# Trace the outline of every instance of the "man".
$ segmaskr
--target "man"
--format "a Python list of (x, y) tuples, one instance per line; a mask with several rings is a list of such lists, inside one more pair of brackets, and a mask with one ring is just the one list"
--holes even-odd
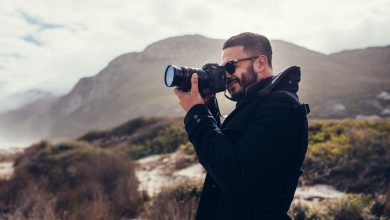
[(295, 66), (289, 68), (274, 77), (272, 69), (272, 50), (269, 40), (264, 36), (252, 33), (242, 33), (229, 39), (224, 44), (222, 53), (221, 64), (225, 69), (227, 76), (227, 88), (233, 101), (237, 101), (236, 108), (226, 119), (220, 128), (219, 124), (218, 109), (214, 106), (215, 100), (203, 100), (198, 90), (198, 76), (194, 73), (191, 79), (191, 91), (187, 93), (175, 89), (174, 91), (180, 100), (180, 104), (187, 113), (184, 120), (185, 126), (189, 139), (193, 144), (199, 160), (206, 170), (207, 174), (197, 212), (196, 219), (245, 219), (290, 219), (287, 213), (293, 198), (299, 177), (302, 173), (301, 168), (307, 148), (308, 129), (307, 122), (308, 105), (299, 103), (297, 94), (300, 77), (300, 68)]

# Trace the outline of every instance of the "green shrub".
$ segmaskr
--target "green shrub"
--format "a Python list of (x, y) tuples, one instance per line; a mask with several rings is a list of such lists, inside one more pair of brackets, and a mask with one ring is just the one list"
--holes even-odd
[(130, 157), (134, 159), (138, 159), (147, 156), (155, 154), (171, 153), (177, 150), (180, 145), (187, 142), (188, 139), (182, 124), (172, 124), (158, 131), (157, 135), (148, 140), (131, 145), (127, 147), (127, 152)]
[(187, 143), (183, 144), (180, 145), (178, 150), (181, 152), (182, 152), (187, 155), (193, 156), (197, 155), (196, 154), (194, 147), (191, 142), (185, 142)]
[(110, 130), (102, 131), (92, 131), (82, 136), (77, 140), (85, 141), (105, 149), (112, 149), (116, 154), (127, 156), (133, 159), (138, 159), (150, 155), (171, 152), (175, 151), (179, 145), (187, 142), (188, 141), (184, 130), (182, 118), (152, 117), (141, 117), (132, 120)]
[(328, 216), (332, 216), (336, 220), (352, 220), (350, 219), (359, 220), (366, 220), (374, 218), (369, 211), (369, 208), (371, 204), (372, 199), (370, 197), (362, 195), (348, 195), (347, 197), (336, 201), (328, 205), (327, 210)]
[(337, 121), (329, 120), (322, 120), (320, 121), (311, 121), (309, 128), (309, 147), (303, 167), (304, 173), (301, 183), (310, 185), (315, 184), (327, 184), (335, 186), (339, 190), (355, 193), (364, 193), (387, 192), (390, 186), (390, 177), (389, 173), (390, 167), (390, 136), (390, 120), (375, 121), (353, 120), (343, 120)]
[(377, 220), (381, 219), (385, 220), (387, 218), (383, 211), (383, 206), (379, 208), (381, 212), (380, 214), (376, 213), (374, 209), (378, 209), (378, 207), (375, 207), (373, 197), (361, 194), (351, 194), (339, 199), (326, 199), (315, 203), (311, 202), (296, 202), (292, 204), (289, 211), (289, 215), (295, 220)]

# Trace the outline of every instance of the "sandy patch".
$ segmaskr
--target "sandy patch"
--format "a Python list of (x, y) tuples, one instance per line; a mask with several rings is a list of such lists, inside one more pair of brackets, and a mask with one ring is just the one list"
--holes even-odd
[(173, 153), (168, 155), (155, 155), (143, 158), (137, 161), (139, 165), (136, 171), (136, 175), (139, 181), (140, 181), (139, 190), (143, 190), (147, 192), (149, 196), (153, 197), (160, 193), (162, 188), (167, 185), (184, 178), (199, 179), (204, 178), (205, 174), (203, 167), (199, 164), (194, 164), (187, 167), (183, 169), (177, 170), (173, 170), (175, 162), (180, 156), (178, 153)]

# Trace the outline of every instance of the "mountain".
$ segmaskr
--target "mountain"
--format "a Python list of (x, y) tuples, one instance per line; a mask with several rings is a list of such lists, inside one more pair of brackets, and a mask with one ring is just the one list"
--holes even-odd
[[(0, 114), (0, 132), (1, 136), (12, 138), (63, 138), (74, 137), (91, 130), (98, 130), (110, 128), (136, 117), (143, 116), (183, 116), (184, 112), (178, 107), (177, 100), (173, 93), (171, 88), (166, 88), (163, 81), (164, 72), (167, 65), (172, 64), (183, 66), (199, 67), (208, 62), (219, 62), (223, 40), (211, 39), (198, 35), (186, 35), (162, 40), (147, 46), (143, 52), (133, 52), (117, 57), (95, 76), (80, 79), (73, 89), (66, 95), (53, 99), (34, 102), (16, 110)], [(301, 101), (309, 103), (312, 109), (311, 117), (322, 118), (335, 118), (356, 117), (360, 115), (381, 115), (390, 105), (389, 100), (380, 99), (379, 94), (390, 92), (389, 61), (390, 47), (382, 47), (353, 50), (327, 55), (313, 51), (285, 41), (276, 40), (271, 41), (274, 53), (273, 61), (274, 71), (276, 73), (292, 65), (302, 66), (302, 80), (300, 90)], [(219, 94), (219, 101), (223, 114), (228, 114), (235, 105)]]

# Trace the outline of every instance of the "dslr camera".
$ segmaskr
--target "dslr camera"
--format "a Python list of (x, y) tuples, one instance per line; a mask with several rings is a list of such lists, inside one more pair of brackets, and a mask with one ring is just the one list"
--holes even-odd
[(191, 77), (193, 73), (198, 73), (198, 86), (199, 92), (202, 96), (206, 96), (212, 94), (224, 91), (226, 88), (226, 76), (224, 67), (220, 66), (215, 63), (208, 63), (203, 65), (201, 69), (197, 68), (187, 67), (179, 67), (172, 65), (168, 65), (165, 71), (165, 85), (168, 87), (172, 87), (177, 86), (179, 90), (186, 92), (191, 91)]

